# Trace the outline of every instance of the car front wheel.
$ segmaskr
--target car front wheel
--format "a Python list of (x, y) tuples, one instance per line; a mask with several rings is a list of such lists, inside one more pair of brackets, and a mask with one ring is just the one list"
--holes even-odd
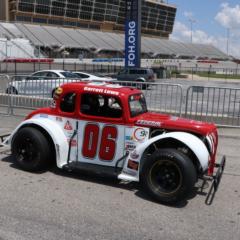
[(141, 173), (141, 182), (146, 192), (157, 201), (170, 204), (182, 201), (193, 191), (194, 185), (197, 179), (197, 174), (194, 166), (191, 160), (186, 156), (180, 152), (175, 149), (161, 149), (155, 151), (151, 156), (144, 161)]
[(136, 80), (137, 84), (136, 82), (136, 88), (142, 90), (146, 90), (147, 89), (147, 85), (143, 79), (138, 79)]
[(39, 130), (32, 127), (27, 127), (19, 130), (16, 134), (13, 139), (11, 148), (12, 152), (15, 162), (21, 169), (32, 172), (44, 170), (47, 166), (51, 159), (51, 150), (47, 139)]

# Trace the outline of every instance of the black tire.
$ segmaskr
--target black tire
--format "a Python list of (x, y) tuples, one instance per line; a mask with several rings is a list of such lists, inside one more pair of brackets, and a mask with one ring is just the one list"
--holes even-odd
[(146, 90), (147, 86), (145, 83), (146, 82), (142, 79), (138, 79), (135, 81), (140, 83), (136, 83), (136, 88), (142, 90)]
[(13, 94), (17, 95), (18, 93), (19, 92), (15, 89), (17, 88), (12, 87), (8, 87), (6, 90), (6, 94)]
[(51, 152), (50, 145), (48, 141), (44, 135), (37, 129), (31, 127), (27, 127), (19, 130), (16, 134), (13, 139), (11, 147), (15, 162), (21, 169), (32, 172), (40, 171), (45, 170), (50, 162), (51, 158)]
[(143, 164), (140, 177), (141, 183), (145, 190), (151, 197), (160, 202), (171, 204), (179, 202), (185, 199), (193, 191), (194, 185), (197, 179), (197, 173), (195, 168), (191, 160), (186, 156), (177, 150), (175, 149), (161, 149), (155, 151), (150, 157), (146, 158)]

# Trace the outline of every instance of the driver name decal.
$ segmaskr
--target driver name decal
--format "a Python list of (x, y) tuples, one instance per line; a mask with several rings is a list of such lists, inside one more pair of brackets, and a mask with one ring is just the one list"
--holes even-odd
[(84, 91), (92, 92), (97, 93), (101, 93), (108, 94), (116, 96), (120, 95), (119, 94), (119, 92), (113, 90), (98, 88), (88, 87), (84, 87)]

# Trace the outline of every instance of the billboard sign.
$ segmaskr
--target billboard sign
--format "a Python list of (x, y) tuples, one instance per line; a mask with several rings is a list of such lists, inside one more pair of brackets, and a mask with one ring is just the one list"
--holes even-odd
[(140, 67), (141, 57), (141, 0), (126, 0), (126, 11), (125, 32), (125, 66), (126, 68), (133, 67)]

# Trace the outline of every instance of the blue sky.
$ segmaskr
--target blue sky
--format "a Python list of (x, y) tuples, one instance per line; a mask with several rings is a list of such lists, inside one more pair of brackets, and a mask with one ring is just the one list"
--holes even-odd
[(240, 1), (234, 0), (187, 0), (170, 0), (169, 3), (177, 6), (177, 13), (176, 20), (173, 33), (171, 37), (172, 39), (187, 42), (191, 41), (190, 19), (194, 20), (193, 26), (193, 30), (192, 34), (193, 38), (193, 42), (198, 43), (204, 43), (211, 44), (221, 49), (222, 51), (227, 52), (227, 29), (229, 29), (229, 54), (240, 58)]

